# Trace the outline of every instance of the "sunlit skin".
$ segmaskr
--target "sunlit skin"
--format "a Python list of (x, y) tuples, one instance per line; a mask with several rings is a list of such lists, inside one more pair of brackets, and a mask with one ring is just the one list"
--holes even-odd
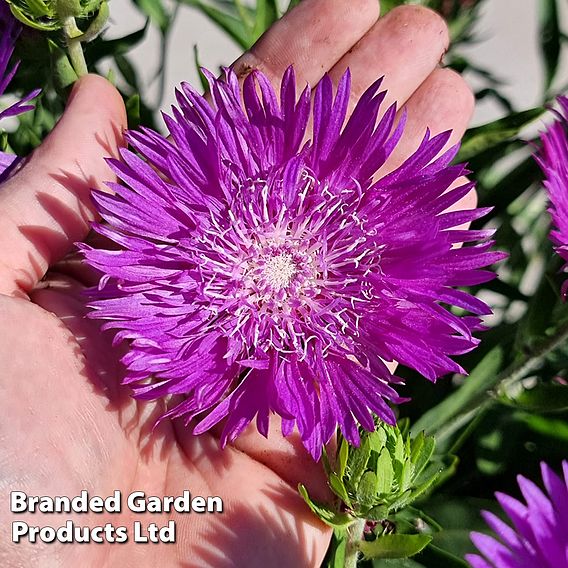
[[(164, 411), (158, 404), (135, 402), (120, 384), (122, 348), (112, 348), (110, 334), (101, 334), (98, 321), (84, 319), (83, 288), (96, 282), (98, 277), (71, 253), (73, 243), (87, 238), (94, 215), (89, 195), (91, 186), (103, 189), (111, 174), (102, 157), (115, 154), (125, 123), (124, 107), (116, 90), (101, 77), (87, 76), (76, 85), (63, 119), (21, 170), (0, 188), (0, 362), (0, 542), (0, 563), (5, 566), (59, 566), (278, 567), (319, 566), (324, 556), (332, 533), (308, 511), (296, 490), (297, 482), (304, 482), (316, 500), (329, 498), (319, 464), (315, 464), (297, 438), (282, 439), (276, 420), (267, 441), (251, 429), (222, 452), (214, 435), (191, 436), (181, 423), (164, 422), (152, 433), (155, 417)], [(295, 66), (299, 84), (315, 85), (327, 71), (336, 82), (348, 66), (353, 74), (353, 102), (378, 76), (385, 75), (384, 87), (389, 91), (383, 110), (396, 100), (408, 110), (408, 124), (404, 137), (386, 167), (391, 170), (417, 147), (427, 126), (435, 133), (453, 129), (450, 145), (460, 140), (473, 110), (473, 96), (461, 77), (438, 66), (449, 44), (446, 24), (434, 13), (419, 7), (399, 8), (380, 20), (377, 0), (307, 0), (269, 30), (254, 47), (234, 64), (240, 76), (258, 67), (276, 83), (290, 64)], [(9, 531), (12, 520), (26, 520), (33, 525), (62, 526), (69, 516), (10, 515), (8, 499), (12, 488), (34, 495), (78, 495), (83, 488), (93, 495), (109, 496), (117, 488), (125, 494), (138, 489), (149, 495), (180, 495), (187, 488), (195, 495), (220, 495), (225, 502), (223, 515), (174, 514), (148, 515), (129, 513), (72, 516), (78, 525), (103, 525), (107, 522), (131, 527), (134, 520), (165, 525), (171, 517), (177, 524), (177, 544), (156, 545), (117, 544), (87, 545), (11, 545)], [(467, 195), (460, 208), (475, 206), (475, 195)]]

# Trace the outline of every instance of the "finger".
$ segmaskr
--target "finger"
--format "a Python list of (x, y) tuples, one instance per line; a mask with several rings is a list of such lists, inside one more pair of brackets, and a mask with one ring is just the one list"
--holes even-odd
[[(331, 502), (331, 494), (327, 485), (327, 479), (321, 463), (315, 462), (303, 445), (299, 434), (297, 430), (287, 437), (282, 436), (281, 419), (273, 414), (270, 418), (270, 427), (268, 439), (262, 436), (252, 424), (234, 441), (229, 444), (273, 471), (291, 486), (296, 488), (300, 482), (305, 485), (309, 492), (318, 502)], [(223, 429), (223, 425), (218, 425), (212, 432), (214, 436), (220, 437)]]
[(53, 131), (33, 154), (27, 164), (13, 177), (3, 185), (0, 194), (0, 220), (2, 227), (0, 234), (0, 250), (4, 251), (0, 270), (0, 293), (16, 295), (27, 294), (44, 275), (49, 265), (63, 257), (75, 241), (81, 240), (88, 232), (90, 222), (96, 215), (89, 195), (93, 187), (103, 188), (104, 182), (114, 178), (103, 157), (116, 154), (126, 122), (125, 112), (121, 97), (114, 87), (104, 79), (96, 76), (87, 76), (76, 84), (70, 98), (65, 113)]
[[(457, 144), (461, 139), (473, 115), (475, 100), (473, 93), (463, 78), (457, 73), (449, 69), (436, 69), (413, 94), (399, 114), (405, 111), (407, 118), (404, 133), (399, 143), (378, 175), (384, 175), (400, 166), (419, 146), (428, 127), (433, 136), (451, 129), (451, 135), (442, 152)], [(459, 210), (475, 208), (477, 203), (477, 194), (473, 188), (468, 194), (451, 206), (448, 210)], [(462, 177), (453, 184), (450, 189), (467, 183), (467, 179)]]
[(328, 70), (373, 26), (379, 15), (379, 2), (375, 0), (304, 0), (289, 13), (270, 28), (253, 47), (235, 62), (233, 66), (238, 76), (243, 77), (249, 74), (252, 70), (257, 69), (265, 73), (274, 85), (278, 86), (285, 70), (293, 63), (299, 86), (306, 84), (315, 85)]
[(427, 129), (434, 135), (451, 130), (451, 135), (444, 149), (446, 150), (458, 143), (466, 130), (473, 113), (475, 101), (472, 91), (460, 75), (449, 69), (436, 69), (428, 77), (416, 90), (404, 106), (399, 112), (399, 116), (404, 112), (406, 116), (406, 122), (403, 136), (380, 172), (383, 175), (401, 165), (403, 161), (418, 149)]
[(431, 10), (418, 6), (403, 6), (392, 10), (375, 24), (367, 33), (329, 72), (335, 85), (349, 67), (352, 77), (351, 108), (355, 105), (360, 96), (378, 77), (385, 76), (381, 88), (388, 91), (382, 107), (383, 112), (395, 101), (401, 106), (423, 82), (438, 65), (449, 45), (449, 36), (446, 24), (438, 14)]

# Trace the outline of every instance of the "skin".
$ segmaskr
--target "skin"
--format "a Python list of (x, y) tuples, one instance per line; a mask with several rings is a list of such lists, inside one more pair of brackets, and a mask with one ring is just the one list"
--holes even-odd
[[(155, 417), (164, 410), (160, 403), (137, 403), (120, 384), (122, 347), (111, 347), (112, 336), (100, 332), (99, 323), (86, 318), (82, 290), (98, 279), (71, 251), (74, 242), (87, 238), (90, 223), (95, 217), (89, 190), (113, 178), (102, 157), (116, 154), (126, 122), (123, 104), (115, 89), (101, 77), (87, 76), (76, 85), (63, 119), (23, 168), (0, 188), (0, 360), (3, 366), (0, 383), (0, 565), (15, 567), (57, 566), (279, 567), (318, 566), (324, 557), (331, 532), (313, 516), (296, 493), (297, 482), (303, 481), (317, 500), (329, 498), (320, 464), (314, 464), (296, 438), (282, 439), (275, 420), (268, 441), (250, 429), (231, 446), (220, 452), (215, 433), (193, 438), (180, 423), (165, 422), (152, 432)], [(421, 7), (401, 7), (380, 20), (377, 0), (306, 0), (268, 31), (251, 50), (234, 63), (241, 77), (258, 67), (276, 84), (287, 66), (294, 63), (300, 84), (316, 85), (326, 71), (336, 81), (348, 66), (353, 74), (352, 104), (377, 77), (385, 75), (384, 86), (389, 89), (387, 104), (396, 101), (408, 111), (408, 124), (404, 138), (385, 169), (392, 169), (416, 148), (427, 126), (435, 133), (453, 128), (452, 144), (460, 140), (473, 110), (473, 96), (461, 77), (438, 66), (448, 46), (448, 31), (441, 17)], [(226, 511), (221, 515), (177, 514), (147, 515), (123, 511), (120, 515), (102, 514), (65, 515), (17, 514), (9, 513), (9, 491), (21, 490), (30, 495), (77, 495), (84, 488), (92, 495), (107, 496), (119, 488), (125, 496), (137, 489), (149, 495), (179, 495), (187, 488), (195, 495), (221, 495)], [(62, 526), (69, 517), (79, 525), (131, 526), (134, 520), (164, 524), (171, 518), (177, 523), (177, 544), (119, 545), (10, 544), (11, 522), (22, 519), (35, 526)], [(475, 195), (467, 195), (461, 207), (474, 207)]]

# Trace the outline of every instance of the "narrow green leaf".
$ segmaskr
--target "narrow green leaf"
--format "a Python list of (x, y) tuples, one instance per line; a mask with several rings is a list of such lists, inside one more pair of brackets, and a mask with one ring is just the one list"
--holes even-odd
[(78, 78), (67, 56), (66, 52), (51, 40), (48, 40), (48, 48), (50, 53), (51, 65), (51, 71), (55, 84), (57, 90), (62, 91), (71, 87)]
[(326, 563), (323, 565), (327, 568), (345, 568), (345, 561), (348, 539), (347, 531), (340, 529), (334, 529), (334, 533), (326, 559)]
[(357, 502), (366, 507), (371, 507), (377, 502), (378, 482), (377, 477), (375, 473), (371, 471), (366, 471), (362, 477), (357, 487)]
[(28, 9), (32, 16), (40, 18), (40, 17), (53, 16), (54, 14), (53, 10), (49, 7), (48, 3), (41, 0), (25, 0)]
[(561, 48), (561, 33), (559, 25), (559, 21), (557, 0), (542, 0), (539, 2), (540, 12), (540, 47), (544, 63), (545, 71), (545, 93), (549, 90), (556, 75), (559, 63)]
[(534, 431), (546, 436), (560, 440), (565, 443), (568, 443), (568, 423), (566, 420), (549, 418), (550, 417), (527, 414), (524, 419), (528, 426)]
[(201, 86), (204, 93), (209, 92), (209, 85), (205, 76), (202, 70), (202, 66), (200, 62), (199, 53), (197, 44), (194, 44), (193, 48), (194, 56), (194, 63), (198, 73)]
[(334, 473), (329, 473), (329, 483), (331, 488), (337, 496), (341, 498), (343, 502), (349, 506), (351, 502), (349, 497), (348, 492), (343, 482), (342, 478), (340, 478)]
[(144, 27), (132, 33), (117, 39), (103, 41), (99, 38), (86, 46), (86, 54), (90, 60), (97, 61), (106, 56), (113, 56), (126, 54), (135, 46), (143, 40), (149, 27), (150, 22), (149, 18), (145, 23)]
[(497, 345), (480, 362), (457, 390), (423, 415), (414, 425), (415, 430), (423, 430), (427, 433), (433, 434), (441, 427), (451, 421), (453, 417), (466, 407), (481, 394), (494, 385), (497, 376), (503, 364), (504, 355), (502, 346)]
[(347, 468), (346, 485), (350, 488), (356, 488), (362, 476), (366, 469), (369, 459), (371, 450), (368, 436), (365, 436), (364, 440), (359, 448), (351, 447)]
[(407, 558), (402, 559), (380, 559), (374, 560), (373, 564), (373, 568), (427, 568), (424, 564), (416, 562), (415, 560)]
[(381, 521), (385, 519), (389, 514), (389, 507), (385, 504), (380, 504), (372, 508), (367, 512), (366, 517), (369, 520)]
[(373, 541), (361, 541), (357, 543), (357, 547), (364, 555), (367, 559), (378, 558), (406, 558), (415, 555), (426, 547), (432, 541), (432, 536), (421, 534), (412, 535), (400, 534), (390, 534), (379, 537)]
[(348, 442), (344, 439), (342, 439), (340, 445), (338, 455), (338, 475), (341, 479), (344, 476), (347, 464), (349, 453), (349, 446)]
[(413, 483), (417, 479), (431, 459), (435, 449), (435, 437), (425, 437), (423, 430), (413, 442), (411, 459), (414, 466), (413, 475)]
[(255, 17), (255, 24), (251, 33), (251, 40), (256, 41), (278, 18), (277, 8), (275, 0), (257, 0), (257, 7)]
[(368, 437), (371, 449), (379, 454), (380, 454), (382, 450), (385, 446), (387, 439), (387, 435), (383, 427), (379, 426), (375, 432), (370, 433)]
[(127, 113), (128, 125), (128, 129), (133, 129), (137, 128), (140, 124), (140, 95), (136, 93), (127, 100), (125, 105)]
[(377, 492), (380, 494), (386, 494), (391, 493), (394, 476), (394, 471), (391, 456), (385, 447), (381, 453), (377, 461), (376, 471), (377, 485)]
[(503, 118), (487, 124), (470, 129), (466, 134), (463, 139), (460, 151), (457, 158), (458, 162), (468, 161), (473, 157), (501, 143), (509, 140), (517, 136), (524, 127), (542, 115), (546, 109), (542, 107), (538, 107), (521, 112), (511, 114)]
[(25, 12), (16, 6), (12, 4), (10, 6), (11, 11), (15, 18), (24, 24), (34, 29), (41, 31), (54, 31), (60, 29), (60, 25), (58, 21), (47, 20), (40, 22), (35, 22), (32, 18), (28, 17)]
[(118, 69), (126, 82), (135, 92), (140, 92), (136, 70), (129, 60), (125, 55), (117, 54), (114, 59)]
[(304, 485), (300, 484), (298, 486), (298, 491), (312, 512), (325, 523), (335, 528), (343, 528), (348, 526), (354, 522), (354, 519), (348, 514), (335, 511), (327, 506), (315, 503), (310, 497)]
[(142, 12), (149, 17), (154, 24), (158, 26), (162, 33), (166, 31), (170, 24), (170, 18), (168, 12), (163, 4), (162, 0), (134, 0), (135, 4), (139, 7)]
[(528, 411), (548, 413), (564, 411), (568, 410), (568, 386), (556, 384), (541, 384), (529, 390), (524, 390), (518, 395), (513, 398), (505, 398), (504, 402)]
[(469, 568), (469, 564), (462, 559), (438, 547), (431, 543), (428, 547), (424, 549), (419, 558), (426, 566), (440, 568)]
[(402, 470), (400, 481), (400, 490), (405, 491), (410, 488), (413, 476), (413, 465), (410, 460), (406, 460), (403, 465)]

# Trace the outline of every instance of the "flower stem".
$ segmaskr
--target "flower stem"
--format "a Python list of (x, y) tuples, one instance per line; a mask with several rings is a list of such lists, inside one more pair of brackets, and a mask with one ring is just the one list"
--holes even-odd
[(362, 540), (366, 522), (365, 519), (357, 519), (348, 529), (348, 539), (345, 557), (345, 561), (344, 568), (356, 568), (359, 556), (359, 550), (357, 544)]
[(516, 365), (505, 371), (503, 378), (498, 382), (496, 390), (497, 394), (506, 394), (510, 388), (532, 371), (539, 367), (546, 356), (555, 350), (568, 340), (568, 322), (559, 328), (553, 336), (528, 357)]
[(88, 70), (85, 59), (81, 43), (81, 33), (77, 26), (74, 16), (66, 16), (63, 21), (63, 28), (66, 39), (68, 55), (74, 70), (78, 78), (88, 74)]

